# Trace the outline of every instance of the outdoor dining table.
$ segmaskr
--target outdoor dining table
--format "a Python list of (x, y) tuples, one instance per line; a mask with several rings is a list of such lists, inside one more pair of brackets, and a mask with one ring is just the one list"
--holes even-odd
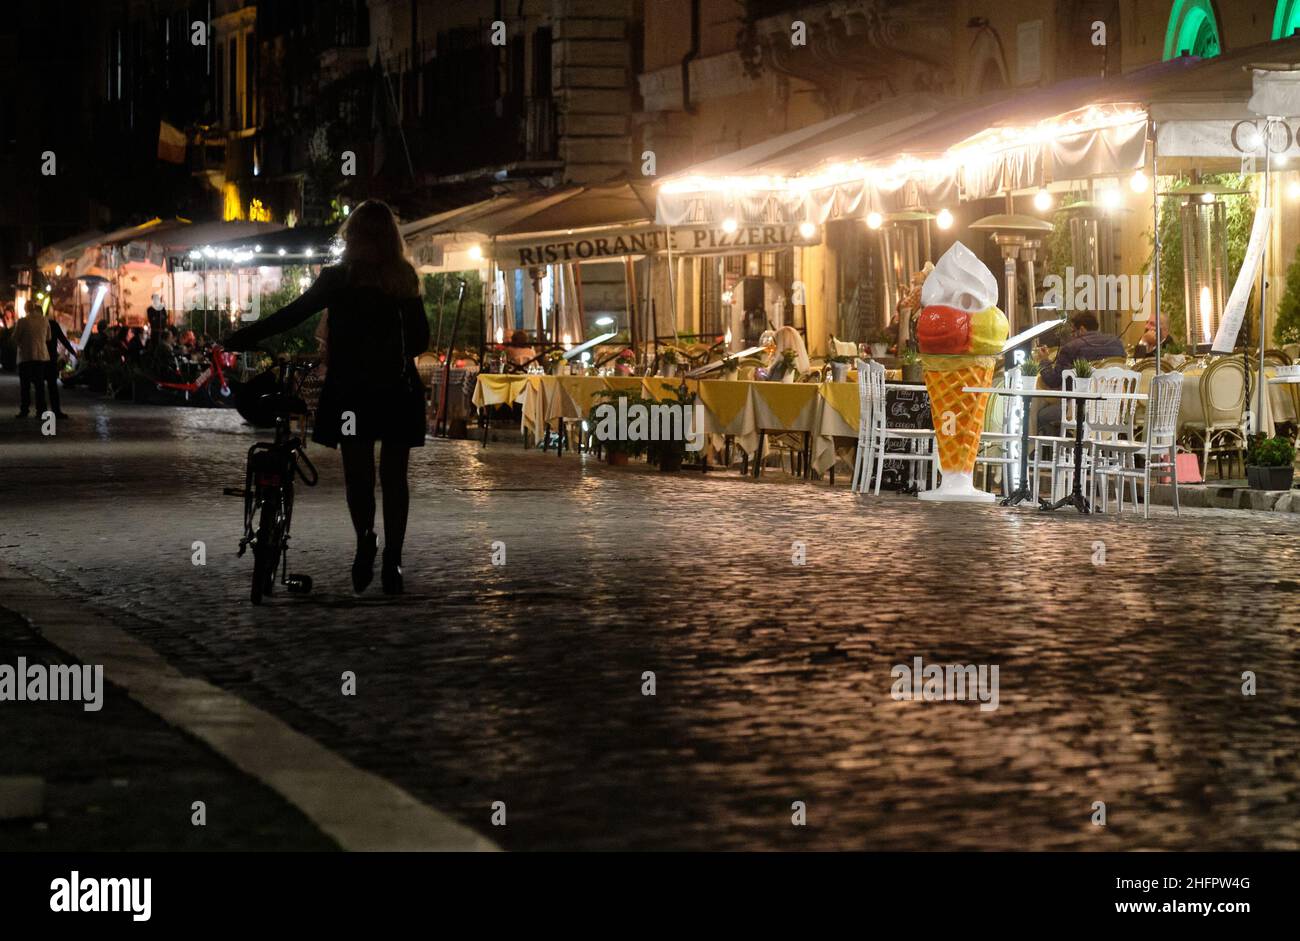
[[(1081, 404), (1088, 401), (1125, 400), (1147, 401), (1148, 397), (1145, 393), (1103, 393), (1087, 391), (1071, 391), (1040, 389), (1023, 389), (1007, 387), (964, 387), (962, 391), (972, 394), (1014, 395), (1024, 398), (1042, 398), (1071, 399)], [(1076, 433), (1074, 443), (1074, 475), (1072, 492), (1054, 503), (1040, 497), (1040, 510), (1053, 511), (1063, 506), (1072, 505), (1082, 514), (1091, 513), (1090, 504), (1082, 490), (1082, 465), (1083, 429), (1085, 408), (1075, 407)], [(1020, 486), (1000, 502), (1004, 506), (1015, 505), (1031, 496), (1032, 492), (1028, 485), (1029, 408), (1023, 407), (1020, 466)]]

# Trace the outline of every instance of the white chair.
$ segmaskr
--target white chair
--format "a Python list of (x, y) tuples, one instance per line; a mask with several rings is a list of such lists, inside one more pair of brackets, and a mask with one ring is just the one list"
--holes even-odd
[[(976, 466), (985, 468), (984, 488), (989, 489), (988, 473), (994, 467), (1002, 467), (1003, 493), (1010, 493), (1010, 470), (1018, 464), (1018, 458), (1013, 452), (1013, 446), (1019, 443), (1022, 436), (1018, 426), (1013, 428), (1011, 420), (1015, 410), (1014, 403), (1019, 405), (1020, 399), (998, 395), (990, 395), (986, 413), (986, 426), (992, 422), (1001, 427), (1001, 431), (981, 430)], [(1016, 373), (1009, 371), (1004, 374), (1004, 384), (1008, 387), (1014, 386)], [(996, 448), (998, 453), (989, 453)], [(1024, 407), (1029, 407), (1026, 401)]]
[[(1149, 518), (1150, 494), (1153, 471), (1166, 471), (1172, 482), (1174, 513), (1179, 514), (1179, 499), (1176, 460), (1178, 419), (1184, 378), (1182, 373), (1163, 373), (1151, 380), (1147, 405), (1147, 421), (1142, 441), (1102, 441), (1095, 444), (1094, 470), (1097, 477), (1118, 477), (1118, 512), (1122, 514), (1124, 502), (1123, 480), (1133, 481), (1135, 504), (1137, 500), (1136, 480), (1143, 480), (1141, 492), (1144, 518)], [(1134, 457), (1140, 453), (1144, 455), (1145, 460), (1142, 469), (1136, 468)]]
[[(1084, 436), (1080, 474), (1084, 492), (1090, 492), (1091, 468), (1095, 444), (1100, 441), (1133, 440), (1136, 399), (1111, 399), (1084, 402)], [(1036, 436), (1032, 437), (1035, 483), (1041, 466), (1039, 446), (1051, 445), (1051, 492), (1053, 501), (1063, 496), (1074, 471), (1074, 438), (1079, 400), (1063, 399), (1061, 436)], [(1116, 366), (1096, 369), (1086, 383), (1081, 382), (1072, 369), (1062, 371), (1062, 388), (1069, 390), (1077, 388), (1099, 393), (1130, 394), (1136, 392), (1141, 378), (1139, 372)]]
[[(1095, 458), (1097, 446), (1106, 443), (1120, 441), (1135, 441), (1135, 425), (1138, 400), (1131, 398), (1116, 398), (1086, 403), (1085, 416), (1086, 458), (1091, 459)], [(1095, 392), (1131, 395), (1137, 392), (1141, 381), (1141, 372), (1120, 367), (1107, 367), (1094, 370), (1090, 389)], [(1136, 503), (1136, 480), (1129, 480)], [(1107, 496), (1103, 492), (1103, 502)]]
[(872, 439), (873, 424), (871, 399), (869, 391), (868, 374), (872, 364), (859, 358), (854, 361), (858, 375), (859, 405), (859, 422), (858, 437), (851, 488), (852, 492), (866, 492), (871, 477)]
[[(1057, 400), (1061, 403), (1061, 416), (1060, 433), (1056, 435), (1031, 434), (1029, 438), (1029, 470), (1032, 482), (1032, 497), (1035, 502), (1039, 499), (1042, 469), (1045, 462), (1050, 472), (1050, 492), (1053, 500), (1057, 499), (1057, 477), (1056, 454), (1063, 447), (1072, 452), (1076, 427), (1076, 400), (1066, 398)], [(1075, 390), (1077, 378), (1073, 368), (1061, 371), (1061, 389), (1067, 391)]]
[[(934, 430), (930, 429), (894, 428), (889, 426), (885, 384), (885, 368), (875, 361), (866, 364), (866, 390), (870, 402), (871, 418), (870, 447), (871, 452), (869, 481), (874, 475), (874, 493), (879, 495), (883, 479), (886, 460), (903, 462), (923, 466), (929, 464), (929, 488), (933, 489), (937, 484), (938, 461)], [(886, 452), (889, 440), (900, 440), (907, 443), (908, 452)], [(917, 473), (918, 488), (924, 480), (923, 473)], [(860, 383), (865, 372), (859, 371)]]

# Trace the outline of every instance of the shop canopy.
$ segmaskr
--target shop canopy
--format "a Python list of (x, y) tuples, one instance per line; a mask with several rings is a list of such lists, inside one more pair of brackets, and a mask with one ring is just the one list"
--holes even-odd
[[(949, 105), (901, 128), (886, 123), (853, 129), (851, 120), (822, 122), (804, 141), (768, 142), (769, 160), (755, 160), (746, 168), (715, 160), (664, 181), (658, 192), (656, 219), (667, 225), (733, 219), (742, 224), (775, 220), (816, 222), (987, 197), (1062, 181), (1124, 175), (1145, 166), (1149, 120), (1154, 122), (1158, 157), (1242, 158), (1243, 122), (1259, 118), (1249, 109), (1252, 64), (1300, 60), (1300, 38), (1291, 37), (1205, 60), (1184, 57), (1107, 79), (1078, 79), (1031, 91), (1007, 91)], [(1287, 149), (1300, 151), (1293, 128)]]
[(42, 249), (37, 258), (37, 267), (43, 270), (51, 269), (57, 265), (67, 266), (81, 257), (85, 251), (101, 244), (106, 235), (98, 230), (90, 230), (56, 242)]
[(176, 248), (195, 261), (202, 260), (209, 264), (228, 264), (234, 267), (278, 266), (327, 263), (337, 249), (336, 237), (338, 225), (279, 227), (273, 224), (255, 223), (224, 223), (238, 225), (248, 229), (253, 226), (263, 227), (222, 241), (204, 242), (194, 241)]
[[(643, 236), (646, 229), (654, 227), (654, 191), (647, 182), (616, 181), (547, 191), (503, 195), (402, 226), (404, 235), (411, 244), (420, 267), (450, 269), (458, 257), (470, 267), (478, 267), (489, 258), (506, 267), (603, 260), (647, 253), (651, 248)], [(601, 239), (609, 250), (603, 253), (557, 249), (556, 245), (589, 239)]]

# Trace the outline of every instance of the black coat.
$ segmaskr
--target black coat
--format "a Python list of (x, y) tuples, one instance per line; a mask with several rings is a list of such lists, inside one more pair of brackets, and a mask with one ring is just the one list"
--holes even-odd
[(422, 446), (427, 428), (425, 392), (418, 378), (413, 358), (426, 351), (430, 337), (424, 306), (418, 294), (397, 299), (374, 286), (354, 284), (344, 265), (326, 267), (303, 295), (276, 313), (230, 335), (224, 345), (231, 350), (249, 350), (264, 339), (294, 327), (322, 309), (328, 309), (327, 372), (313, 426), (313, 441), (333, 448), (349, 433), (362, 441), (383, 441), (415, 447)]

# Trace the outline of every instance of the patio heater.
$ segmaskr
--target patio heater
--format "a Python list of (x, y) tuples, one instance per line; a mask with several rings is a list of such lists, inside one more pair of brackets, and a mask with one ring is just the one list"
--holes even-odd
[(1187, 349), (1199, 353), (1209, 352), (1216, 335), (1230, 288), (1227, 250), (1226, 205), (1222, 199), (1224, 195), (1245, 193), (1221, 185), (1197, 183), (1165, 194), (1180, 197), (1179, 218), (1183, 246), (1184, 298)]
[[(1032, 311), (1036, 303), (1036, 281), (1035, 262), (1044, 236), (1055, 228), (1051, 223), (1033, 216), (1005, 212), (984, 217), (969, 225), (973, 230), (990, 232), (992, 241), (999, 247), (1003, 258), (1005, 291), (1004, 304), (1012, 336), (1031, 325)], [(1024, 320), (1018, 316), (1018, 264), (1021, 260), (1025, 263), (1026, 285), (1029, 305)]]
[[(1127, 207), (1104, 205), (1095, 201), (1085, 200), (1060, 208), (1066, 214), (1069, 237), (1069, 264), (1076, 279), (1083, 274), (1089, 276), (1093, 285), (1103, 284), (1102, 279), (1116, 275), (1115, 262), (1118, 255), (1116, 241), (1116, 227), (1111, 218), (1115, 212), (1132, 212)], [(1120, 311), (1108, 309), (1098, 294), (1097, 301), (1097, 313), (1100, 330), (1121, 337), (1127, 324), (1120, 323)], [(1133, 310), (1138, 310), (1138, 301), (1132, 301)]]
[[(883, 320), (881, 326), (886, 326), (892, 317), (915, 272), (921, 270), (924, 264), (931, 259), (931, 234), (930, 223), (936, 215), (918, 208), (885, 214), (880, 230), (885, 288), (883, 295)], [(907, 332), (911, 326), (900, 316), (899, 350), (902, 350), (910, 338)]]

